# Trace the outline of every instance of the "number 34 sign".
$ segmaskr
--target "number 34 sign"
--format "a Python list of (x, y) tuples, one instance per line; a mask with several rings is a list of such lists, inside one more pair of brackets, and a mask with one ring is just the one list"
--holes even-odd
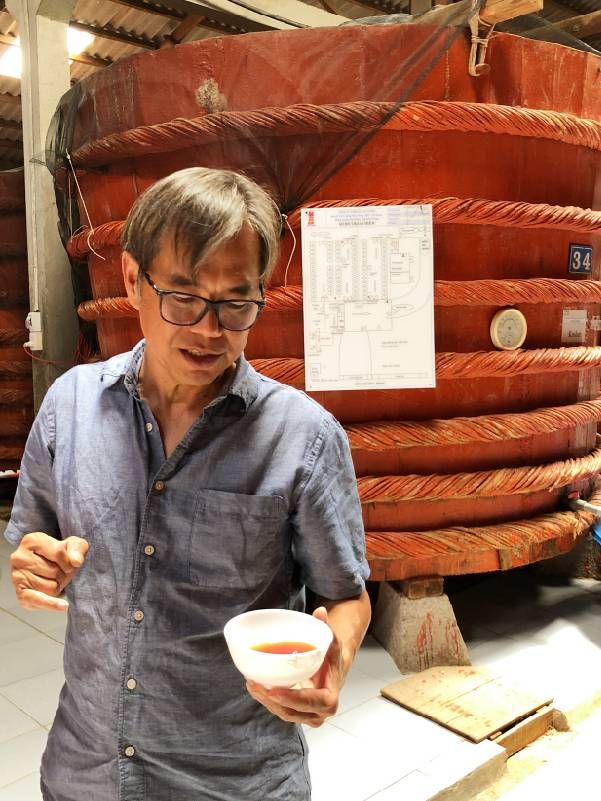
[(593, 249), (591, 245), (570, 244), (569, 252), (568, 271), (571, 274), (592, 274), (592, 265)]

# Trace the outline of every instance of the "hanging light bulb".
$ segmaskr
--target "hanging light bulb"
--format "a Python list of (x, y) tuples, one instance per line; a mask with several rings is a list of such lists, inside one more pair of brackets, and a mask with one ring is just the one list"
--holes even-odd
[[(20, 78), (22, 73), (22, 56), (19, 37), (15, 37), (14, 43), (7, 46), (4, 52), (0, 57), (0, 75), (9, 77)], [(67, 28), (67, 48), (69, 57), (75, 56), (85, 50), (93, 42), (94, 37), (91, 33), (73, 28)]]
[(84, 51), (94, 40), (94, 36), (89, 32), (69, 27), (67, 34), (67, 43), (68, 53), (70, 57), (78, 54)]

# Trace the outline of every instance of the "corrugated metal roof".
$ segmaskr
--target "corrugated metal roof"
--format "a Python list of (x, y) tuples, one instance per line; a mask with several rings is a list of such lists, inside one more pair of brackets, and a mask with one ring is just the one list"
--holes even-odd
[(370, 9), (364, 4), (349, 2), (338, 0), (326, 0), (325, 3), (320, 0), (302, 0), (306, 5), (310, 5), (317, 8), (328, 10), (339, 15), (348, 17), (350, 19), (358, 19), (372, 15), (377, 15), (386, 13), (375, 8)]
[(98, 2), (94, 0), (78, 0), (72, 14), (72, 19), (104, 26), (109, 25), (114, 28), (120, 28), (127, 32), (144, 35), (150, 38), (163, 34), (165, 30), (169, 30), (171, 22), (169, 17), (152, 14), (132, 9), (114, 2)]
[(16, 34), (16, 23), (13, 18), (10, 14), (6, 9), (2, 9), (2, 11), (0, 14), (0, 31), (3, 35), (6, 34)]

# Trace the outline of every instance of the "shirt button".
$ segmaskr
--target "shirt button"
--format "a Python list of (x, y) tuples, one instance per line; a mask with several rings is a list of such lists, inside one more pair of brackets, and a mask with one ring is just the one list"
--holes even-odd
[(137, 685), (137, 681), (133, 678), (129, 678), (126, 683), (126, 685), (129, 690), (133, 690), (136, 689)]
[(144, 552), (147, 556), (151, 556), (154, 555), (155, 551), (155, 546), (149, 544), (144, 547)]
[(136, 610), (133, 615), (135, 620), (139, 622), (143, 620), (144, 618), (144, 613), (140, 610)]
[(134, 747), (130, 745), (131, 746), (127, 746), (124, 750), (125, 755), (130, 758), (134, 756), (135, 754), (135, 749)]
[(161, 492), (165, 489), (166, 485), (164, 481), (159, 480), (154, 483), (154, 490), (157, 492)]
[(145, 425), (145, 430), (150, 433), (153, 429), (153, 425), (151, 422), (147, 422)]

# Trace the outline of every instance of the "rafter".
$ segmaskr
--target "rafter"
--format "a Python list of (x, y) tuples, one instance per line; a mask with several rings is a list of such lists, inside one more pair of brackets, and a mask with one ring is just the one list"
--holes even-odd
[(247, 19), (240, 15), (222, 12), (218, 9), (210, 8), (192, 0), (169, 0), (168, 7), (152, 3), (148, 3), (143, 0), (111, 0), (111, 2), (131, 7), (147, 13), (183, 20), (189, 16), (202, 16), (202, 21), (198, 26), (222, 32), (243, 33), (271, 30), (271, 26), (254, 20)]
[(165, 36), (161, 44), (161, 48), (166, 48), (175, 46), (181, 43), (188, 34), (199, 26), (203, 18), (201, 15), (190, 15), (182, 20), (171, 33)]
[(109, 66), (113, 63), (113, 59), (91, 55), (85, 52), (84, 52), (70, 56), (70, 60), (79, 63), (100, 68)]
[(601, 10), (587, 14), (576, 16), (554, 23), (555, 27), (580, 39), (584, 39), (601, 34)]
[(88, 32), (97, 37), (108, 39), (132, 46), (149, 50), (155, 50), (159, 48), (159, 43), (154, 39), (129, 32), (121, 28), (116, 28), (107, 24), (102, 26), (77, 20), (73, 20), (69, 23), (69, 27)]
[(160, 5), (142, 0), (111, 0), (111, 2), (144, 12), (153, 14), (173, 19), (184, 19), (186, 16), (186, 12), (182, 10), (169, 7), (165, 5)]
[(178, 44), (183, 41), (184, 38), (201, 23), (203, 19), (203, 15), (189, 15), (183, 19), (171, 33), (168, 38), (174, 43)]

